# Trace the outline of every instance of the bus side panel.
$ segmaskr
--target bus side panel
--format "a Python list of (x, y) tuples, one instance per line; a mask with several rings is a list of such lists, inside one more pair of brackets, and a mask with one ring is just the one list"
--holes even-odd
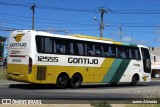
[(83, 81), (84, 82), (94, 82), (89, 80), (92, 78), (90, 74), (89, 76), (89, 73), (85, 71), (87, 71), (87, 68), (85, 67), (77, 67), (71, 66), (73, 67), (67, 66), (53, 66), (47, 65), (43, 66), (45, 65), (41, 66), (43, 65), (38, 65), (37, 64), (36, 69), (37, 70), (40, 68), (45, 68), (46, 72), (45, 70), (46, 74), (43, 75), (45, 76), (44, 79), (39, 79), (38, 74), (39, 76), (38, 72), (40, 71), (36, 71), (34, 72), (36, 73), (35, 76), (35, 83), (40, 83), (44, 84), (42, 83), (46, 84), (44, 83), (51, 84), (55, 84), (58, 76), (60, 73), (67, 73), (70, 79), (72, 78), (70, 77), (72, 77), (74, 73), (80, 73), (82, 75)]
[(139, 61), (135, 60), (131, 60), (129, 64), (121, 78), (119, 82), (131, 82), (132, 80), (132, 78), (134, 74), (138, 74), (139, 76), (140, 77), (141, 77), (140, 73), (141, 74), (143, 70), (142, 68), (142, 64), (141, 60)]

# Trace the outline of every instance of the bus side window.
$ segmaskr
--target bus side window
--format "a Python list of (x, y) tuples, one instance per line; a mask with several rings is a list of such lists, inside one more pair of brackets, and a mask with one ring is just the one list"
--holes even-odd
[(95, 51), (94, 47), (95, 46), (90, 43), (89, 43), (85, 45), (87, 45), (87, 55), (90, 56), (94, 56), (95, 54), (94, 49)]
[(96, 46), (95, 44), (95, 56), (100, 56), (101, 54), (101, 47), (98, 43)]
[(139, 49), (135, 49), (135, 59), (140, 60), (141, 59)]
[[(121, 58), (128, 59), (129, 57), (129, 50), (127, 46), (119, 46), (118, 49), (118, 57)], [(133, 54), (130, 54), (130, 58), (131, 56)]]
[(80, 42), (76, 41), (75, 41), (73, 46), (74, 54), (75, 55), (84, 55), (84, 44)]
[(57, 39), (56, 42), (56, 53), (61, 54), (65, 54), (66, 52), (66, 46), (64, 41), (60, 40)]
[(53, 47), (52, 49), (53, 43), (53, 42), (51, 38), (45, 37), (45, 53), (53, 53)]
[(54, 53), (54, 43), (53, 39), (49, 37), (37, 36), (36, 35), (36, 40), (37, 52), (40, 53)]
[(133, 57), (132, 53), (132, 49), (130, 47), (129, 52), (129, 59), (132, 59)]
[(66, 54), (70, 55), (71, 53), (73, 55), (74, 54), (73, 49), (73, 42), (71, 40), (67, 40), (66, 38), (67, 43), (65, 43), (66, 45)]
[(46, 39), (44, 37), (36, 36), (36, 40), (37, 52), (39, 53), (43, 53), (45, 49), (44, 50), (45, 43), (44, 39)]
[(108, 52), (108, 56), (111, 57), (115, 58), (116, 56), (116, 47), (113, 46), (109, 46), (108, 50), (109, 48)]
[(102, 58), (103, 57), (105, 56), (104, 47), (102, 46), (100, 46), (101, 54)]
[(104, 56), (107, 57), (109, 57), (109, 52), (108, 45), (103, 45), (104, 52)]
[(69, 47), (70, 45), (69, 52), (69, 53), (73, 55), (74, 53), (73, 42), (70, 42)]

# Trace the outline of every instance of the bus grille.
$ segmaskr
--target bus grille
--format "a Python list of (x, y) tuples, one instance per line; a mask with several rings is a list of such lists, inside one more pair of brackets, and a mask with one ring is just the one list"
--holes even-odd
[(46, 67), (37, 67), (37, 80), (45, 80), (46, 78)]

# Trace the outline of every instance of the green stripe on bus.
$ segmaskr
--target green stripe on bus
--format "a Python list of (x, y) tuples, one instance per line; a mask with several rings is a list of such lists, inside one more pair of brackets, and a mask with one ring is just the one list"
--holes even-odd
[(128, 46), (132, 46), (137, 47), (137, 45), (135, 44), (131, 44)]
[(102, 81), (103, 82), (110, 82), (112, 78), (116, 72), (122, 61), (122, 59), (115, 59), (115, 60), (111, 66), (109, 70), (106, 74)]
[(127, 59), (123, 59), (123, 60), (120, 65), (113, 77), (111, 81), (111, 83), (115, 83), (119, 82), (122, 77), (122, 76), (126, 70), (131, 60)]

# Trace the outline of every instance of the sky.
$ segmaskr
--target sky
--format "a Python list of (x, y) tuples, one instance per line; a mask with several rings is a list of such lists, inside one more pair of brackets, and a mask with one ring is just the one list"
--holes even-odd
[[(77, 34), (90, 35), (99, 37), (99, 33), (100, 13), (99, 9), (102, 7), (107, 11), (104, 15), (104, 23), (105, 27), (103, 33), (103, 38), (110, 38), (120, 42), (120, 26), (122, 30), (121, 35), (121, 41), (125, 43), (129, 43), (138, 44), (155, 47), (160, 47), (160, 0), (0, 0), (0, 35), (8, 38), (11, 32), (3, 30), (14, 29), (16, 30), (25, 29), (29, 30), (32, 29), (32, 11), (30, 8), (32, 4), (36, 4), (35, 11), (35, 30), (44, 30), (52, 33), (68, 35), (71, 34)], [(95, 16), (98, 20), (93, 20)], [(7, 41), (4, 45), (7, 46)]]

